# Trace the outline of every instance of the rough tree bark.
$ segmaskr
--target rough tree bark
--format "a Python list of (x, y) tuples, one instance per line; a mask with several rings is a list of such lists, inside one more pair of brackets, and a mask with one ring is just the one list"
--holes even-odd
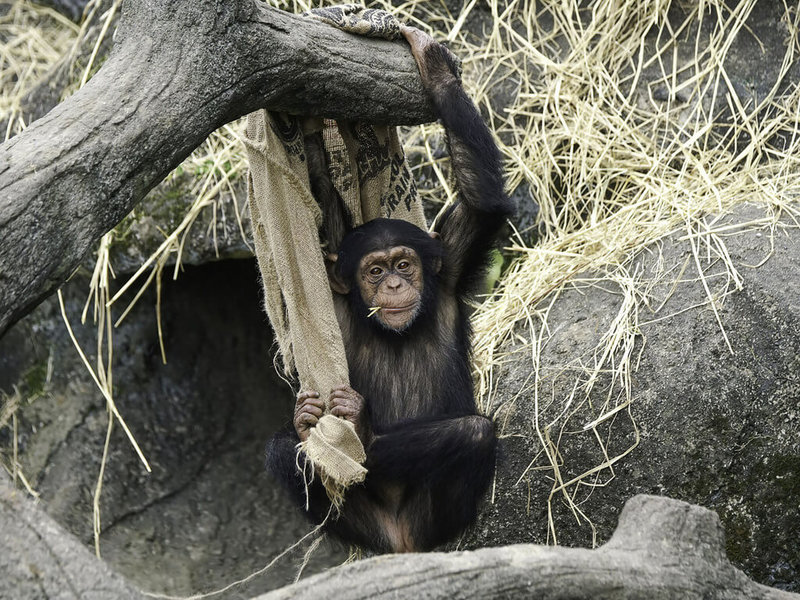
[(355, 37), (320, 23), (268, 7), (257, 0), (126, 0), (114, 48), (107, 61), (84, 88), (0, 147), (0, 334), (60, 285), (102, 236), (215, 129), (258, 108), (396, 124), (426, 122), (434, 118), (423, 93), (415, 63), (403, 44)]
[(15, 489), (5, 471), (0, 467), (0, 598), (19, 600), (61, 599), (66, 600), (146, 600), (145, 596), (88, 551), (80, 541), (66, 532), (21, 490)]
[[(505, 599), (547, 598), (557, 600), (585, 598), (615, 600), (629, 599), (672, 600), (701, 598), (705, 600), (730, 599), (798, 600), (800, 596), (758, 585), (729, 563), (724, 553), (724, 533), (715, 512), (663, 497), (637, 496), (627, 502), (611, 541), (597, 550), (521, 545), (466, 552), (395, 555), (378, 557), (336, 568), (257, 598), (264, 600), (334, 597), (338, 600), (390, 598), (402, 600), (470, 598)], [(0, 471), (0, 571), (0, 596), (24, 600), (36, 598), (93, 598), (137, 600), (144, 597), (122, 578), (111, 572), (20, 491), (14, 490), (5, 474)]]
[(255, 600), (314, 599), (322, 594), (339, 600), (391, 598), (395, 600), (444, 599), (515, 599), (546, 598), (552, 600), (585, 599), (712, 600), (799, 599), (798, 595), (756, 584), (729, 563), (724, 550), (724, 533), (716, 512), (665, 497), (638, 495), (628, 501), (621, 513), (618, 526), (609, 542), (596, 550), (528, 545), (515, 545), (467, 552), (385, 556), (358, 562), (328, 571), (262, 596)]

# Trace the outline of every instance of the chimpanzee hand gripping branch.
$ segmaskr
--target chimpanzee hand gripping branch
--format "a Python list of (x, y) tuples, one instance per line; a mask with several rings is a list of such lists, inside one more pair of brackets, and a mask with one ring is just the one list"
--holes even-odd
[[(467, 301), (480, 285), (498, 232), (514, 208), (504, 192), (499, 152), (476, 107), (461, 87), (454, 58), (445, 47), (417, 29), (403, 26), (402, 33), (410, 45), (427, 92), (446, 130), (459, 197), (431, 234), (404, 220), (376, 219), (354, 228), (327, 171), (321, 136), (307, 136), (305, 143), (312, 192), (324, 211), (327, 234), (339, 252), (328, 256), (328, 273), (349, 367), (350, 385), (334, 389), (326, 400), (332, 414), (352, 422), (366, 452), (366, 481), (348, 488), (340, 514), (325, 525), (328, 531), (344, 541), (374, 552), (425, 551), (457, 537), (476, 518), (477, 504), (490, 483), (495, 463), (496, 439), (492, 421), (477, 414), (470, 371), (471, 337)], [(302, 390), (298, 395), (292, 428), (276, 434), (268, 446), (268, 467), (318, 523), (329, 513), (330, 501), (317, 478), (307, 487), (295, 450), (323, 415), (326, 402), (316, 390)]]

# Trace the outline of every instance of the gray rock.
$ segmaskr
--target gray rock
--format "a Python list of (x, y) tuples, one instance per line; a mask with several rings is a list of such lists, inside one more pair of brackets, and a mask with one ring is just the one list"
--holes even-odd
[[(111, 248), (111, 261), (117, 273), (133, 273), (155, 253), (165, 240), (165, 236), (175, 231), (189, 211), (196, 197), (191, 190), (198, 180), (187, 172), (159, 184), (115, 229), (115, 236)], [(189, 229), (180, 255), (181, 263), (187, 265), (199, 265), (209, 262), (234, 258), (249, 258), (253, 256), (251, 223), (244, 176), (232, 181), (233, 194), (229, 191), (220, 192), (214, 200), (214, 207), (208, 206), (202, 209)], [(179, 254), (173, 250), (168, 255), (166, 264), (173, 266)]]
[[(570, 511), (559, 492), (551, 500), (558, 543), (585, 547), (608, 540), (625, 500), (638, 493), (666, 495), (718, 511), (728, 535), (726, 548), (731, 561), (759, 582), (792, 591), (800, 590), (800, 417), (797, 400), (800, 389), (800, 279), (798, 231), (778, 228), (772, 237), (768, 231), (748, 231), (724, 239), (742, 280), (743, 289), (720, 302), (719, 315), (733, 350), (731, 355), (713, 312), (709, 308), (687, 243), (678, 235), (638, 255), (626, 267), (646, 278), (659, 271), (677, 273), (686, 265), (681, 281), (673, 290), (670, 277), (651, 291), (651, 308), (666, 304), (655, 314), (644, 308), (634, 349), (630, 413), (622, 410), (596, 427), (610, 458), (623, 453), (640, 437), (639, 444), (626, 458), (584, 481), (601, 487), (569, 486), (584, 516)], [(539, 398), (544, 406), (538, 422), (557, 424), (547, 432), (558, 446), (560, 475), (566, 482), (605, 460), (595, 433), (582, 427), (600, 416), (605, 397), (620, 398), (619, 381), (613, 387), (609, 373), (601, 375), (590, 396), (593, 409), (581, 401), (581, 387), (587, 376), (576, 364), (592, 361), (592, 351), (619, 311), (623, 293), (607, 279), (582, 287), (580, 281), (599, 275), (590, 273), (576, 279), (576, 288), (562, 292), (550, 311), (544, 349), (541, 354)], [(506, 426), (494, 503), (487, 505), (478, 525), (465, 543), (469, 547), (525, 542), (544, 543), (548, 537), (547, 503), (553, 483), (535, 428), (531, 386), (519, 391), (532, 372), (528, 349), (496, 372), (499, 388), (494, 407)], [(724, 278), (720, 263), (703, 266), (713, 294), (720, 292)], [(728, 221), (745, 222), (764, 215), (759, 208), (743, 204)], [(573, 389), (578, 391), (571, 404), (567, 404)]]
[[(619, 599), (644, 597), (662, 600), (691, 598), (718, 599), (788, 600), (799, 597), (755, 584), (726, 560), (722, 546), (724, 538), (718, 518), (710, 511), (666, 498), (638, 496), (627, 503), (611, 542), (596, 551), (521, 545), (470, 552), (405, 554), (374, 558), (330, 570), (307, 581), (277, 590), (261, 598), (317, 598), (321, 593), (343, 598), (417, 598), (421, 593), (427, 598), (475, 597), (480, 598), (519, 598), (544, 597), (556, 599), (597, 598)], [(139, 600), (146, 597), (96, 559), (30, 500), (14, 489), (5, 473), (0, 473), (0, 551), (0, 594), (20, 600), (69, 599)]]

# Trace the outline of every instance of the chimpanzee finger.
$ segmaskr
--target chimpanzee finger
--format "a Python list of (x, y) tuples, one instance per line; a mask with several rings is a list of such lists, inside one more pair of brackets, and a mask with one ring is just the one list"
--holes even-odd
[(296, 416), (305, 413), (311, 414), (319, 418), (323, 415), (324, 410), (323, 407), (306, 404), (296, 410)]
[(360, 397), (358, 393), (351, 388), (347, 387), (343, 388), (336, 388), (330, 393), (329, 400), (336, 398), (345, 399), (352, 399)]
[(361, 404), (354, 398), (350, 396), (333, 396), (333, 394), (329, 400), (329, 403), (331, 410), (338, 407), (348, 407), (352, 410), (356, 410)]
[(296, 408), (306, 405), (311, 405), (320, 407), (324, 407), (325, 401), (319, 398), (319, 394), (315, 392), (310, 392), (308, 393), (303, 393), (299, 394), (296, 403)]
[(306, 406), (314, 407), (323, 411), (325, 407), (325, 401), (321, 399), (307, 399), (304, 403), (296, 406), (296, 410), (302, 407), (308, 407)]
[(331, 410), (331, 414), (338, 417), (349, 418), (355, 416), (357, 413), (357, 411), (348, 406), (342, 405), (336, 405)]
[(302, 413), (296, 417), (296, 423), (304, 425), (308, 427), (313, 427), (318, 423), (319, 419), (312, 414), (306, 413)]
[(412, 48), (423, 46), (433, 40), (430, 35), (415, 27), (406, 25), (402, 25), (400, 29), (401, 34), (407, 41)]
[(295, 412), (298, 412), (304, 409), (309, 408), (316, 410), (324, 410), (325, 406), (325, 402), (320, 399), (308, 399), (302, 404), (297, 404), (295, 407)]
[(296, 401), (296, 408), (304, 404), (310, 400), (315, 399), (319, 396), (317, 392), (309, 391), (303, 391), (297, 394)]
[(334, 388), (331, 393), (330, 397), (347, 398), (361, 398), (360, 394), (350, 387), (348, 386), (344, 386), (342, 387)]

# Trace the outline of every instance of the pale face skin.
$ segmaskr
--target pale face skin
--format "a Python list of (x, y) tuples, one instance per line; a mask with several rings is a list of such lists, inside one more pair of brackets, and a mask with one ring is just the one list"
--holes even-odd
[(368, 307), (381, 307), (373, 316), (385, 327), (399, 332), (410, 326), (419, 312), (424, 280), (421, 260), (413, 249), (403, 246), (398, 246), (390, 249), (377, 251), (366, 254), (360, 261), (356, 276), (357, 283), (363, 299)]

